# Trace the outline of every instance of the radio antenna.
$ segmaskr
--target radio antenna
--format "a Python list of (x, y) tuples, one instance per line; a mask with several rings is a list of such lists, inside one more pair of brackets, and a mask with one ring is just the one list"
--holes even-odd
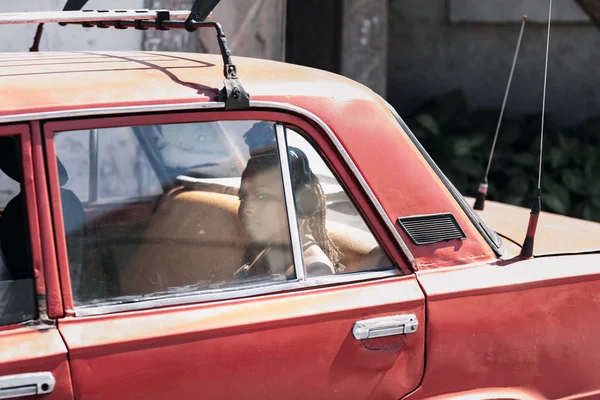
[(523, 17), (517, 44), (510, 72), (508, 82), (506, 87), (503, 101), (500, 114), (498, 120), (491, 150), (484, 178), (480, 184), (478, 190), (473, 208), (476, 210), (483, 210), (485, 206), (485, 201), (488, 188), (488, 177), (494, 153), (497, 140), (499, 133), (504, 112), (516, 64), (525, 26), (528, 17), (525, 14)]
[(544, 79), (543, 95), (542, 110), (541, 125), (540, 146), (537, 195), (531, 210), (526, 236), (520, 253), (522, 257), (530, 258), (533, 257), (533, 253), (534, 239), (541, 209), (541, 185), (542, 169), (543, 149), (544, 129), (545, 113), (547, 78), (549, 51), (550, 33), (552, 10), (552, 0), (549, 0), (549, 12), (548, 21), (547, 38), (545, 62)]

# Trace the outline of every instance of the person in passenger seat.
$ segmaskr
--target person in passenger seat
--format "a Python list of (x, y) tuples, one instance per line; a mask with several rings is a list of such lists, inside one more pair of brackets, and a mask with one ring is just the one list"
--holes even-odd
[[(255, 125), (243, 136), (250, 149), (250, 158), (242, 175), (239, 193), (240, 203), (238, 215), (251, 242), (246, 252), (244, 264), (233, 276), (238, 279), (243, 278), (269, 276), (275, 274), (283, 274), (288, 280), (296, 277), (292, 259), (289, 233), (277, 147), (274, 142), (273, 125), (261, 121)], [(326, 219), (326, 209), (325, 196), (318, 178), (311, 172), (306, 155), (300, 149), (289, 147), (288, 151), (296, 208), (302, 243), (304, 262), (308, 276), (328, 275), (343, 271), (344, 267), (340, 262), (343, 256), (329, 236), (325, 225)]]

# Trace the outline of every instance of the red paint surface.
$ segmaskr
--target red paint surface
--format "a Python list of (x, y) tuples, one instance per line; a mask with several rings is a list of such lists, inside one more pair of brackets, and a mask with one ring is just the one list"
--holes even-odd
[(35, 121), (31, 123), (32, 133), (32, 140), (33, 156), (35, 172), (35, 182), (37, 205), (37, 219), (36, 223), (39, 223), (39, 230), (38, 237), (40, 241), (41, 253), (46, 286), (45, 289), (47, 304), (47, 312), (49, 318), (57, 318), (64, 315), (64, 310), (56, 258), (54, 239), (48, 194), (48, 188), (46, 182), (46, 173), (39, 122)]
[(557, 258), (543, 258), (498, 265), (482, 265), (418, 273), (418, 279), (426, 293), (428, 312), (426, 372), (420, 390), (407, 398), (414, 399), (442, 396), (453, 397), (459, 392), (489, 388), (529, 388), (540, 394), (537, 398), (553, 398), (600, 393), (600, 360), (597, 349), (600, 342), (600, 264), (596, 255), (581, 255)]
[(69, 347), (76, 397), (95, 399), (116, 398), (125, 399), (194, 398), (227, 399), (238, 398), (285, 399), (337, 399), (360, 398), (385, 399), (397, 398), (415, 389), (421, 379), (424, 353), (424, 330), (422, 326), (413, 334), (363, 342), (355, 340), (351, 332), (354, 321), (386, 315), (414, 313), (420, 322), (424, 321), (424, 299), (414, 275), (334, 288), (312, 289), (301, 294), (292, 293), (197, 305), (83, 318), (68, 318), (61, 321), (59, 327)]
[(34, 280), (35, 280), (36, 293), (41, 297), (45, 296), (46, 291), (43, 266), (42, 261), (41, 244), (39, 240), (40, 236), (40, 228), (36, 216), (38, 215), (36, 202), (37, 202), (34, 178), (34, 169), (32, 157), (32, 146), (31, 137), (28, 126), (23, 123), (18, 125), (0, 126), (0, 136), (14, 135), (18, 135), (21, 143), (21, 157), (23, 172), (23, 180), (22, 185), (26, 195), (26, 202), (25, 207), (30, 218), (28, 218), (28, 226), (30, 234), (30, 239), (32, 263)]
[(60, 280), (61, 295), (64, 307), (64, 315), (73, 315), (73, 300), (71, 288), (64, 226), (62, 210), (60, 200), (60, 187), (58, 173), (57, 158), (54, 146), (53, 135), (45, 131), (44, 136), (46, 155), (46, 164), (48, 180), (48, 186), (51, 200), (49, 203), (51, 208), (54, 237), (56, 242), (56, 256), (58, 263), (58, 273)]
[(27, 397), (28, 399), (69, 400), (73, 399), (70, 371), (67, 359), (67, 350), (57, 329), (48, 327), (41, 329), (33, 327), (23, 327), (0, 331), (0, 376), (36, 372), (51, 372), (56, 380), (56, 384), (52, 393), (47, 395)]
[[(290, 101), (319, 115), (332, 129), (352, 158), (395, 226), (415, 258), (417, 269), (424, 269), (489, 260), (495, 258), (491, 250), (451, 195), (420, 154), (382, 102), (377, 98), (334, 103), (332, 98), (302, 98), (298, 97)], [(415, 245), (396, 222), (398, 217), (412, 215), (452, 212), (467, 235), (467, 240), (453, 240), (446, 242), (422, 246)]]

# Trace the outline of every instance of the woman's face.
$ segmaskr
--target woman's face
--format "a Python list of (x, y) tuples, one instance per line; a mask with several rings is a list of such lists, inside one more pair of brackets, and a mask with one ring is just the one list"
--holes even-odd
[(241, 201), (239, 211), (239, 215), (246, 231), (254, 243), (284, 243), (289, 241), (289, 236), (286, 212), (280, 172), (278, 168), (274, 167), (256, 173), (242, 180), (239, 194)]

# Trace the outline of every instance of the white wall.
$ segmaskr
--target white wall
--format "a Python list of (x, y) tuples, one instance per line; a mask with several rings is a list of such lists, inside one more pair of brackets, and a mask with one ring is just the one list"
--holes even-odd
[[(113, 28), (104, 29), (94, 28), (83, 28), (79, 26), (69, 26), (63, 27), (56, 24), (46, 24), (40, 45), (40, 51), (60, 51), (81, 50), (85, 51), (118, 50), (141, 50), (143, 32), (132, 29), (120, 31)], [(8, 26), (0, 24), (0, 52), (28, 52), (33, 40), (37, 24)], [(40, 11), (61, 11), (67, 0), (0, 0), (0, 12), (4, 13), (15, 12)], [(89, 0), (84, 9), (144, 9), (144, 0)]]

